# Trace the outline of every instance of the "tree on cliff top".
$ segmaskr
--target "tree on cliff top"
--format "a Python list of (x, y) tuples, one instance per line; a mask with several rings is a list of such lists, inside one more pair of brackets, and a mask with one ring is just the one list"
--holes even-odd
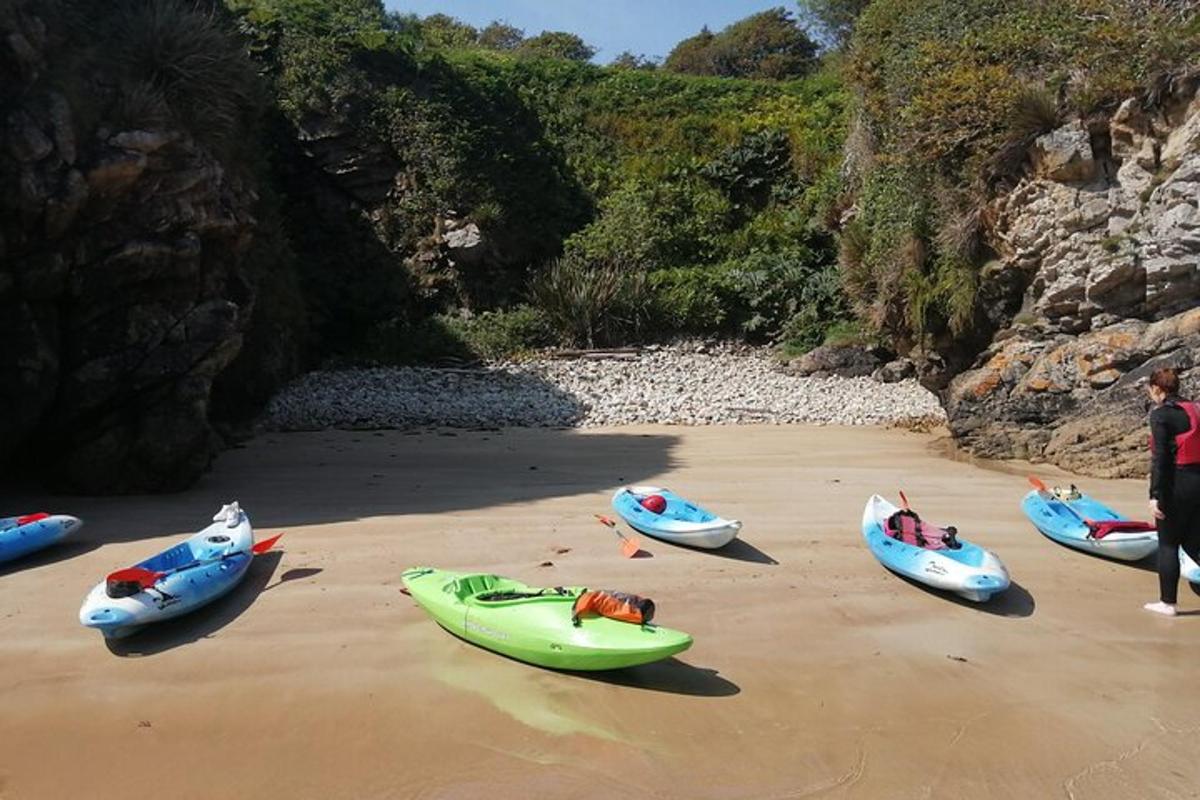
[(524, 31), (503, 21), (496, 20), (484, 27), (479, 33), (478, 44), (487, 49), (502, 51), (514, 51), (524, 42)]
[(664, 66), (668, 70), (690, 74), (729, 77), (783, 79), (799, 77), (810, 72), (815, 64), (817, 46), (784, 7), (777, 7), (745, 18), (714, 34), (705, 27), (695, 36), (680, 42), (667, 57)]
[(426, 42), (437, 47), (459, 48), (475, 46), (480, 33), (476, 28), (449, 15), (438, 13), (423, 18), (420, 23), (420, 31)]
[(583, 39), (572, 33), (556, 31), (544, 31), (540, 34), (524, 40), (516, 50), (523, 55), (557, 58), (581, 62), (589, 61), (596, 53), (596, 49), (586, 44)]
[(800, 9), (815, 21), (827, 39), (827, 43), (840, 47), (845, 46), (850, 40), (857, 19), (865, 10), (872, 0), (799, 0)]
[(657, 68), (658, 64), (656, 59), (648, 57), (643, 54), (635, 54), (631, 51), (625, 50), (610, 62), (609, 66), (616, 68), (623, 69), (653, 70)]

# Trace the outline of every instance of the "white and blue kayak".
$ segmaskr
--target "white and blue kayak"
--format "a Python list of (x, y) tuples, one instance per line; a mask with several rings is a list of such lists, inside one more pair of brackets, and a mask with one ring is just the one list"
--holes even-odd
[(82, 527), (82, 522), (76, 517), (65, 515), (52, 515), (44, 513), (35, 513), (17, 517), (0, 518), (0, 563), (16, 559), (61, 541)]
[[(923, 523), (910, 511), (899, 508), (879, 495), (874, 495), (868, 500), (863, 513), (862, 532), (871, 552), (883, 566), (894, 572), (939, 590), (951, 592), (973, 602), (984, 602), (1011, 586), (1008, 571), (998, 557), (991, 552), (968, 541), (958, 539), (953, 528), (942, 529)], [(902, 513), (910, 515), (911, 532), (898, 529), (896, 521)], [(902, 537), (908, 532), (926, 545), (915, 544)]]
[(648, 536), (676, 544), (705, 549), (717, 549), (730, 543), (738, 534), (742, 526), (740, 521), (722, 518), (664, 488), (649, 486), (632, 486), (619, 489), (612, 498), (612, 508), (631, 528)]
[(60, 542), (84, 526), (78, 517), (69, 517), (63, 513), (31, 513), (22, 517), (10, 517), (0, 518), (0, 565)]
[(282, 534), (256, 544), (249, 518), (235, 502), (225, 506), (214, 516), (212, 524), (177, 545), (131, 567), (116, 571), (94, 587), (84, 600), (79, 617), (82, 625), (99, 630), (108, 638), (121, 638), (148, 624), (179, 616), (212, 602), (235, 588), (245, 576), (254, 556), (266, 552)]
[[(1048, 489), (1039, 481), (1036, 488), (1028, 493), (1022, 500), (1022, 510), (1039, 531), (1052, 540), (1082, 551), (1124, 561), (1139, 561), (1156, 552), (1158, 547), (1158, 533), (1151, 524), (1132, 520), (1093, 498), (1076, 490)], [(1193, 583), (1200, 583), (1200, 567), (1180, 549), (1181, 570), (1183, 577)]]

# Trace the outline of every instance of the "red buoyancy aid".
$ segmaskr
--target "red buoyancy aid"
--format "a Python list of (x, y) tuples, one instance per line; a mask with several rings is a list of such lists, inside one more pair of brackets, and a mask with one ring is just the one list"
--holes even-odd
[[(1180, 401), (1172, 404), (1184, 411), (1188, 416), (1190, 423), (1189, 429), (1175, 437), (1176, 450), (1175, 461), (1176, 466), (1200, 465), (1200, 411), (1195, 403), (1188, 401)], [(1154, 452), (1153, 436), (1151, 436), (1150, 444), (1151, 452)]]
[(956, 549), (951, 543), (955, 541), (952, 532), (948, 529), (941, 528), (922, 521), (914, 512), (902, 510), (894, 514), (886, 520), (884, 525), (885, 531), (889, 536), (902, 542), (929, 550)]

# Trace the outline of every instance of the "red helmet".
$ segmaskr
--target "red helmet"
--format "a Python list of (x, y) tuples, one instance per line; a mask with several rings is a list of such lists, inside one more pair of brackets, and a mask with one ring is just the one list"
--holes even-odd
[(639, 501), (641, 506), (647, 510), (655, 514), (661, 514), (667, 509), (667, 503), (664, 497), (657, 494), (653, 494), (645, 497)]

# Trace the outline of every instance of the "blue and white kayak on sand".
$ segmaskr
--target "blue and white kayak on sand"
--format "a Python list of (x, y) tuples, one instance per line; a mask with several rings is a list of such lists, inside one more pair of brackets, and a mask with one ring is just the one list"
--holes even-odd
[(871, 552), (883, 566), (894, 572), (939, 590), (951, 592), (973, 602), (985, 602), (994, 595), (1007, 589), (1011, 583), (1008, 571), (998, 557), (991, 552), (966, 540), (955, 539), (956, 546), (933, 549), (912, 544), (889, 535), (885, 529), (888, 522), (901, 509), (879, 495), (874, 495), (867, 501), (862, 518), (862, 533)]
[[(1096, 537), (1097, 526), (1107, 522), (1136, 522), (1086, 494), (1079, 493), (1065, 500), (1049, 490), (1033, 489), (1022, 500), (1022, 510), (1039, 531), (1052, 540), (1082, 551), (1124, 561), (1138, 561), (1156, 553), (1158, 546), (1158, 533), (1154, 530), (1115, 531)], [(1180, 549), (1181, 570), (1183, 577), (1193, 583), (1200, 583), (1200, 567)]]
[(76, 532), (82, 527), (82, 521), (75, 517), (66, 515), (51, 515), (44, 513), (37, 513), (16, 517), (0, 518), (0, 563), (16, 559), (59, 542)]
[[(720, 517), (666, 489), (650, 486), (632, 486), (619, 489), (612, 498), (612, 508), (631, 528), (648, 536), (676, 544), (705, 549), (717, 549), (730, 543), (738, 534), (742, 526), (741, 522)], [(663, 508), (656, 512), (642, 503), (652, 497), (661, 498)]]
[(79, 616), (82, 625), (99, 630), (108, 638), (121, 638), (148, 624), (179, 616), (212, 602), (235, 588), (245, 577), (254, 555), (267, 552), (281, 534), (256, 545), (249, 518), (234, 501), (225, 506), (214, 516), (212, 524), (177, 545), (131, 567), (114, 572), (92, 589), (83, 602)]

